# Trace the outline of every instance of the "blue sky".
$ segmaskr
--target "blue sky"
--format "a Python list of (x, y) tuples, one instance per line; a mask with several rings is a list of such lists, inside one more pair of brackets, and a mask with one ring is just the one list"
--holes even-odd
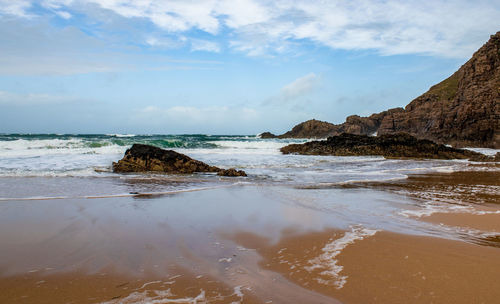
[(0, 0), (0, 133), (103, 133), (168, 134), (191, 133), (226, 134), (254, 134), (264, 131), (282, 133), (298, 123), (311, 118), (340, 123), (350, 114), (367, 115), (393, 107), (404, 106), (431, 86), (449, 76), (500, 28), (500, 1), (313, 1), (203, 0), (198, 1), (110, 0)]

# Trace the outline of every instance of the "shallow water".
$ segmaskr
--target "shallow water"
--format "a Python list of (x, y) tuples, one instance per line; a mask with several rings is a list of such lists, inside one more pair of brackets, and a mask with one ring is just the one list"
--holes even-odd
[[(229, 187), (238, 192), (252, 186), (263, 188), (275, 201), (301, 207), (305, 215), (309, 211), (335, 217), (338, 228), (345, 228), (351, 224), (359, 224), (395, 231), (441, 234), (449, 237), (458, 234), (414, 221), (414, 218), (438, 212), (477, 212), (476, 205), (495, 201), (500, 195), (500, 185), (494, 181), (499, 168), (495, 165), (453, 160), (408, 160), (386, 159), (382, 157), (350, 157), (282, 155), (278, 148), (293, 142), (304, 142), (305, 140), (263, 139), (253, 136), (163, 135), (0, 135), (0, 202), (54, 200), (72, 200), (129, 197), (135, 202), (145, 197), (152, 198), (194, 191), (205, 191)], [(245, 170), (250, 177), (244, 178), (228, 178), (210, 174), (175, 175), (157, 174), (115, 174), (111, 172), (111, 164), (122, 157), (126, 149), (136, 142), (150, 144), (172, 149), (213, 165), (225, 168), (234, 167)], [(493, 182), (479, 178), (477, 182), (469, 183), (452, 178), (452, 184), (441, 183), (451, 172), (493, 172)], [(425, 187), (418, 189), (418, 179), (413, 178), (409, 186), (397, 187), (399, 180), (403, 185), (409, 176), (425, 176), (425, 174), (442, 174), (430, 182), (422, 182)], [(374, 187), (348, 191), (348, 185), (366, 185), (371, 182), (392, 185), (383, 189)], [(467, 235), (480, 235), (481, 231), (468, 231)], [(481, 152), (495, 153), (490, 148)], [(241, 204), (234, 210), (245, 209)], [(387, 189), (396, 195), (388, 196)]]
[[(0, 135), (0, 198), (59, 197), (71, 197), (113, 195), (121, 195), (131, 192), (159, 192), (190, 188), (209, 187), (220, 183), (222, 179), (213, 174), (201, 174), (177, 176), (157, 174), (119, 175), (111, 173), (111, 163), (121, 158), (126, 150), (134, 143), (144, 143), (174, 150), (213, 165), (225, 168), (234, 167), (245, 170), (249, 174), (249, 178), (237, 180), (252, 184), (282, 184), (303, 187), (328, 187), (332, 185), (362, 181), (387, 181), (407, 178), (408, 174), (435, 172), (452, 172), (472, 169), (467, 161), (441, 161), (387, 160), (382, 157), (349, 157), (282, 155), (278, 149), (290, 143), (304, 142), (304, 140), (263, 139), (253, 136), (164, 135), (15, 135)], [(61, 177), (76, 177), (73, 179), (58, 179)], [(478, 167), (473, 170), (485, 169)]]

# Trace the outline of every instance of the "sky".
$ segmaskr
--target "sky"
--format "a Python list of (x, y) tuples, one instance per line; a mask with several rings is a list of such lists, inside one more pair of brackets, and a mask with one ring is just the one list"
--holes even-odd
[(298, 123), (313, 118), (341, 124), (347, 116), (355, 114), (365, 116), (391, 108), (404, 106), (455, 71), (500, 28), (500, 0), (370, 1), (359, 0), (341, 1), (179, 0), (0, 0), (0, 133), (227, 134), (255, 134), (265, 131), (281, 134)]

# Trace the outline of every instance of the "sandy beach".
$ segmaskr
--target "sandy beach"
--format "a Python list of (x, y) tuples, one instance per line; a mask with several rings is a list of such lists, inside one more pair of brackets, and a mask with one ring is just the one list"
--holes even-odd
[[(131, 303), (142, 302), (181, 303), (476, 303), (494, 303), (500, 294), (496, 284), (500, 279), (500, 249), (496, 239), (500, 214), (497, 194), (490, 191), (486, 196), (477, 191), (470, 195), (454, 190), (468, 187), (466, 173), (412, 176), (406, 180), (348, 188), (336, 187), (329, 189), (303, 189), (275, 186), (268, 187), (239, 185), (168, 195), (21, 201), (3, 201), (0, 207), (0, 240), (2, 247), (0, 254), (0, 303)], [(447, 201), (451, 196), (461, 208), (449, 208), (444, 212), (429, 212), (429, 205), (421, 205), (421, 193), (442, 198), (444, 188), (448, 189)], [(475, 188), (487, 183), (494, 187), (497, 172), (473, 172)], [(383, 211), (374, 213), (370, 206)]]
[(386, 304), (500, 304), (500, 0), (373, 1), (155, 0), (0, 0), (0, 304)]
[(345, 244), (342, 239), (346, 232), (332, 231), (325, 231), (302, 235), (284, 237), (280, 242), (271, 246), (259, 246), (258, 252), (264, 257), (261, 266), (282, 274), (297, 284), (340, 300), (344, 303), (493, 303), (498, 299), (497, 283), (500, 278), (498, 270), (500, 266), (500, 249), (429, 237), (402, 235), (389, 232), (379, 232)]

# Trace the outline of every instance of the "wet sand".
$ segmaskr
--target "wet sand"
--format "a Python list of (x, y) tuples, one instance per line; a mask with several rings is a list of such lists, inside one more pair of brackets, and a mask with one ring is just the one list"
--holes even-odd
[(156, 273), (137, 275), (120, 274), (116, 269), (103, 269), (94, 274), (89, 274), (84, 271), (78, 271), (67, 273), (31, 273), (5, 278), (0, 278), (0, 285), (2, 289), (0, 296), (0, 303), (136, 303), (141, 301), (151, 303), (159, 300), (163, 303), (189, 303), (206, 301), (212, 303), (226, 303), (239, 302), (245, 299), (245, 303), (261, 303), (250, 294), (248, 289), (242, 286), (231, 287), (205, 275), (195, 275), (179, 267), (173, 267), (170, 272), (175, 274), (161, 276)]
[[(426, 222), (443, 225), (459, 227), (479, 230), (483, 231), (494, 232), (500, 233), (500, 213), (490, 214), (480, 214), (458, 213), (434, 213), (434, 214), (427, 216), (422, 217), (421, 220)], [(496, 210), (491, 212), (496, 212)]]
[[(0, 253), (0, 291), (0, 303), (108, 303), (134, 303), (143, 300), (147, 302), (160, 301), (164, 303), (287, 303), (339, 303), (333, 299), (296, 285), (274, 272), (258, 267), (259, 255), (222, 236), (229, 231), (248, 228), (253, 232), (278, 238), (283, 227), (315, 229), (327, 224), (320, 212), (308, 211), (300, 207), (284, 204), (275, 199), (273, 192), (266, 192), (253, 187), (242, 187), (235, 189), (217, 189), (210, 191), (153, 197), (132, 197), (84, 200), (80, 199), (5, 202), (0, 207), (0, 242), (2, 246)], [(317, 221), (299, 221), (295, 214), (309, 214)]]
[[(353, 241), (340, 250), (337, 256), (332, 256), (332, 246), (328, 249), (328, 244), (335, 245), (346, 233), (341, 231), (329, 230), (322, 232), (285, 236), (276, 244), (268, 245), (264, 239), (254, 235), (243, 232), (233, 236), (248, 247), (255, 247), (264, 258), (259, 265), (265, 268), (278, 272), (299, 285), (338, 299), (345, 303), (496, 303), (500, 295), (498, 284), (500, 277), (500, 249), (437, 238), (405, 235), (388, 232), (376, 232), (374, 236), (369, 236)], [(336, 267), (343, 267), (337, 274)], [(329, 259), (321, 259), (326, 253)]]
[[(495, 205), (500, 204), (500, 171), (497, 164), (489, 164), (481, 167), (482, 171), (462, 171), (446, 173), (418, 174), (411, 175), (405, 180), (392, 182), (372, 183), (361, 183), (356, 187), (367, 187), (392, 191), (418, 199), (453, 204)], [(470, 165), (472, 167), (479, 165)]]
[[(494, 232), (498, 232), (500, 214), (477, 214), (478, 211), (499, 211), (498, 174), (494, 171), (413, 176), (406, 181), (346, 188), (318, 189), (292, 189), (288, 187), (242, 186), (171, 195), (31, 201), (3, 201), (0, 206), (0, 303), (133, 303), (143, 301), (167, 303), (483, 303), (495, 303), (500, 297), (500, 249)], [(473, 228), (489, 234), (489, 242), (480, 242), (464, 233), (461, 228)], [(427, 211), (429, 200), (435, 206), (448, 208), (446, 213), (433, 211), (421, 216), (412, 216), (412, 212)]]

